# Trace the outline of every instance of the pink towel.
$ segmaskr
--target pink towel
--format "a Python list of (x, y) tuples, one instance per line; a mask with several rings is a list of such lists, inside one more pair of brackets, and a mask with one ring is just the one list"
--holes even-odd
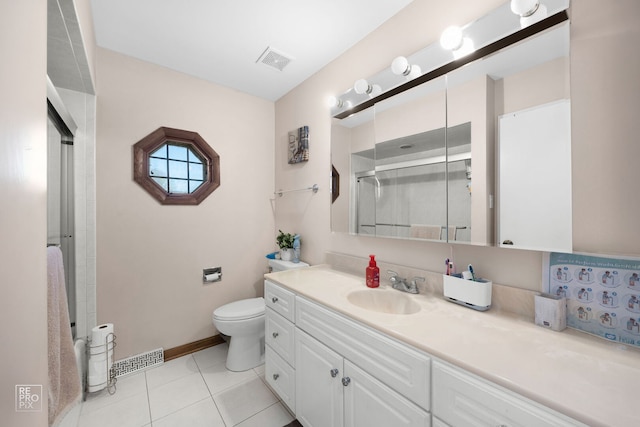
[(62, 253), (58, 247), (52, 246), (47, 248), (48, 303), (48, 366), (49, 388), (48, 400), (49, 408), (49, 426), (55, 425), (81, 398), (81, 388), (71, 331), (67, 301)]
[(434, 240), (441, 240), (441, 226), (428, 225), (418, 224), (410, 224), (410, 237), (415, 238)]

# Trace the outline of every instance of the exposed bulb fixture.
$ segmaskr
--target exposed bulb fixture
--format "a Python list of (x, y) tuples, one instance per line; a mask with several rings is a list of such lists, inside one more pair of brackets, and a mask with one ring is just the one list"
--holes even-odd
[(454, 59), (458, 59), (471, 53), (475, 50), (473, 40), (468, 37), (464, 37), (462, 29), (457, 26), (450, 26), (444, 30), (440, 38), (441, 47), (447, 50), (451, 50), (453, 53)]
[(520, 24), (522, 28), (529, 26), (547, 17), (548, 14), (547, 7), (538, 0), (511, 0), (510, 4), (512, 12), (520, 17)]
[(445, 29), (442, 34), (440, 38), (440, 42), (442, 49), (454, 51), (462, 47), (463, 43), (463, 36), (462, 29), (457, 26), (450, 26)]
[(455, 50), (453, 52), (454, 59), (458, 59), (467, 55), (475, 51), (475, 47), (472, 39), (468, 37), (464, 37), (463, 39), (462, 46)]
[(533, 15), (537, 10), (540, 5), (539, 0), (511, 0), (510, 6), (513, 13), (521, 17), (527, 17)]
[(354, 84), (354, 91), (358, 94), (366, 94), (372, 97), (374, 97), (382, 93), (382, 88), (378, 85), (372, 85), (364, 79), (358, 79)]
[(330, 96), (327, 101), (328, 106), (331, 108), (336, 108), (334, 107), (341, 108), (344, 106), (344, 101), (341, 99), (334, 96)]
[(408, 80), (411, 80), (421, 75), (422, 73), (420, 66), (416, 64), (411, 65), (405, 57), (400, 56), (395, 58), (392, 62), (391, 67), (392, 72), (396, 75), (401, 75), (407, 77)]

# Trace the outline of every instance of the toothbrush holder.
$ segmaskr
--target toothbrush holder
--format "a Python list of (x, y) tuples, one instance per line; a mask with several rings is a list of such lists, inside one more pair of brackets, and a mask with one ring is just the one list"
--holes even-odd
[(470, 308), (480, 311), (485, 311), (489, 309), (491, 305), (492, 289), (492, 282), (488, 280), (480, 278), (473, 280), (469, 280), (463, 279), (461, 274), (443, 275), (443, 282), (444, 296), (448, 301)]

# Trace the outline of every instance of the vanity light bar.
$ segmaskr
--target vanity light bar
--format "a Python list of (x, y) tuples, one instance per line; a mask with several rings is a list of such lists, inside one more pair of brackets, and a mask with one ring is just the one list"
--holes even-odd
[(366, 110), (377, 103), (444, 75), (450, 72), (476, 60), (494, 53), (506, 47), (510, 46), (568, 20), (569, 19), (566, 9), (531, 25), (479, 49), (465, 56), (426, 73), (412, 80), (406, 82), (390, 90), (365, 101), (349, 110), (337, 114), (333, 117), (339, 119), (343, 119), (361, 111)]

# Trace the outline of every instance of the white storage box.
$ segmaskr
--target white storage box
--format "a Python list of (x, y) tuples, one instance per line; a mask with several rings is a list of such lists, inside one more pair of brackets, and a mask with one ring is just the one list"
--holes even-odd
[(535, 324), (557, 331), (561, 331), (566, 328), (567, 315), (566, 306), (566, 298), (548, 294), (535, 295)]
[(462, 278), (460, 274), (454, 275), (443, 275), (444, 293), (445, 298), (450, 301), (480, 311), (485, 311), (489, 309), (491, 305), (492, 287), (492, 282), (485, 279), (467, 280)]

